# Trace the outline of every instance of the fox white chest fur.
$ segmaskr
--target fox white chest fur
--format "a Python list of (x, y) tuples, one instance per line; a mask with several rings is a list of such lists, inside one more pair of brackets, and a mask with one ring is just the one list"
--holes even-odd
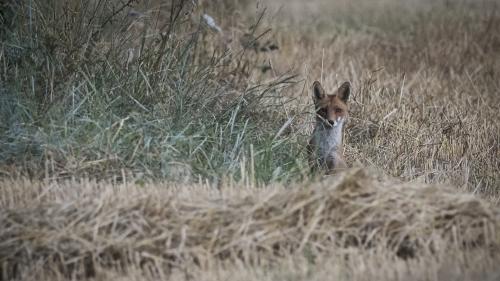
[(335, 94), (327, 95), (319, 82), (315, 81), (313, 85), (313, 98), (315, 106), (316, 116), (316, 124), (311, 139), (307, 148), (309, 156), (309, 162), (312, 170), (321, 169), (327, 173), (331, 173), (335, 171), (346, 167), (343, 157), (343, 129), (348, 116), (348, 108), (347, 103), (350, 92), (350, 83), (346, 82), (341, 85)]
[(329, 160), (334, 160), (340, 156), (337, 154), (342, 147), (342, 139), (344, 120), (342, 117), (338, 117), (334, 124), (330, 126), (325, 124), (317, 124), (313, 133), (313, 139), (312, 137), (313, 144), (316, 150), (317, 157), (320, 163), (324, 165), (322, 162)]

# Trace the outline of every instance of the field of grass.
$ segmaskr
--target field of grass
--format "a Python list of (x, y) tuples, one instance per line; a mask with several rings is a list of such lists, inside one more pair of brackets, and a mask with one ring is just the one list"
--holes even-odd
[[(177, 0), (121, 1), (7, 0), (0, 5), (0, 280), (61, 280), (65, 279), (130, 280), (495, 280), (500, 278), (500, 161), (500, 32), (500, 5), (495, 1), (340, 0), (192, 1)], [(353, 84), (350, 115), (344, 137), (346, 162), (353, 168), (331, 178), (309, 174), (305, 150), (314, 119), (310, 87), (318, 79), (329, 92), (346, 80)]]

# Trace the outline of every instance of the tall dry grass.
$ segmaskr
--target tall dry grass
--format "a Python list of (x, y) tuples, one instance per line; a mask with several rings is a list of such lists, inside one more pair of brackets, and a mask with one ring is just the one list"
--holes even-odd
[[(354, 87), (354, 96), (351, 104), (350, 121), (346, 131), (346, 152), (349, 162), (376, 167), (394, 176), (410, 181), (450, 183), (460, 188), (498, 199), (500, 168), (500, 121), (498, 115), (500, 99), (498, 74), (500, 70), (500, 38), (494, 27), (499, 25), (500, 7), (493, 1), (404, 1), (357, 1), (311, 1), (308, 5), (298, 1), (286, 2), (268, 1), (269, 5), (278, 3), (282, 9), (276, 9), (275, 18), (288, 17), (294, 20), (277, 29), (283, 50), (270, 59), (278, 72), (293, 67), (306, 78), (305, 84), (291, 93), (299, 99), (299, 104), (312, 110), (309, 88), (313, 80), (321, 80), (332, 91), (345, 80), (350, 80)], [(312, 114), (308, 113), (303, 121), (294, 124), (296, 135), (312, 127)]]

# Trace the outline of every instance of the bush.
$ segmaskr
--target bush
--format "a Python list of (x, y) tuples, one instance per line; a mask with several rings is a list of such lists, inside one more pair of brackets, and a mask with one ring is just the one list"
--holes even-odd
[[(255, 84), (248, 79), (249, 66), (255, 65), (256, 56), (241, 48), (229, 48), (222, 35), (216, 34), (200, 21), (195, 7), (187, 6), (192, 1), (172, 1), (158, 8), (144, 7), (132, 1), (46, 1), (13, 1), (6, 5), (18, 24), (4, 24), (1, 64), (5, 66), (2, 73), (0, 114), (3, 121), (0, 130), (0, 163), (5, 173), (56, 178), (79, 176), (120, 179), (125, 176), (187, 180), (200, 177), (214, 180), (226, 177), (263, 181), (288, 179), (300, 170), (304, 162), (295, 139), (275, 137), (283, 123), (272, 122), (268, 120), (286, 120), (283, 109), (287, 100), (281, 95), (282, 89), (293, 83), (293, 77), (289, 76)], [(257, 34), (259, 27), (254, 22), (251, 32)]]

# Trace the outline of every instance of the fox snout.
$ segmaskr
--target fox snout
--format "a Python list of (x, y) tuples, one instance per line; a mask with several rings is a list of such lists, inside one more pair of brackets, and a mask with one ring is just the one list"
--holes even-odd
[(330, 119), (326, 120), (329, 126), (330, 125), (331, 127), (335, 127), (338, 126), (341, 121), (342, 121), (342, 117), (338, 117), (335, 119)]

